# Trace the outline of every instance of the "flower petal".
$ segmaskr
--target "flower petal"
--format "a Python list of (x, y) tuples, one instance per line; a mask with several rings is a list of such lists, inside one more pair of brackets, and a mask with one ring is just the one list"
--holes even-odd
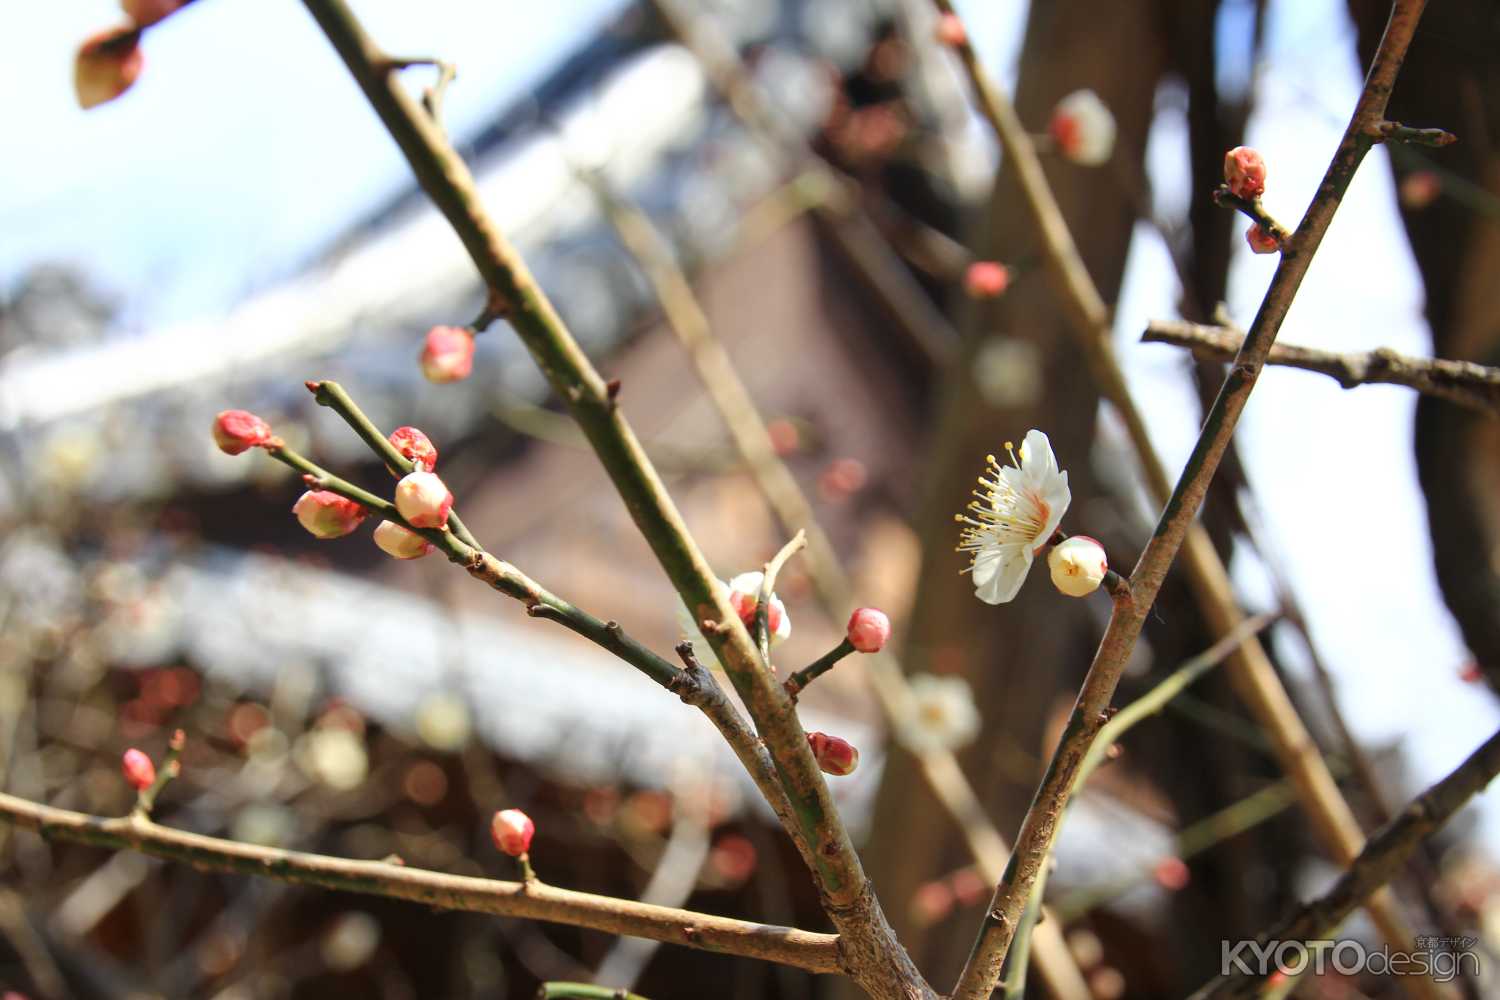
[(983, 551), (975, 557), (973, 573), (976, 586), (976, 596), (985, 603), (996, 605), (1009, 602), (1018, 592), (1033, 562), (1033, 555), (1030, 547), (1023, 544), (1008, 544)]

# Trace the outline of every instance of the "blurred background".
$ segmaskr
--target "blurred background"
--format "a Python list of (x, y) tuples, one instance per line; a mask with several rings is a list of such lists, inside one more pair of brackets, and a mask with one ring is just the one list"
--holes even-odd
[[(495, 808), (524, 807), (538, 824), (533, 860), (547, 882), (819, 930), (827, 926), (800, 863), (710, 727), (631, 669), (434, 560), (395, 564), (361, 535), (320, 543), (288, 514), (303, 484), (264, 455), (222, 456), (207, 431), (219, 409), (248, 407), (321, 465), (380, 490), (384, 469), (301, 383), (337, 379), (383, 429), (412, 423), (432, 436), (467, 523), (488, 548), (560, 594), (666, 652), (677, 638), (676, 599), (603, 474), (503, 322), (481, 337), (472, 378), (434, 387), (415, 364), (425, 329), (472, 319), (483, 297), (466, 257), (300, 4), (202, 0), (148, 32), (145, 75), (124, 98), (84, 115), (70, 81), (77, 43), (120, 17), (108, 0), (34, 6), (0, 38), (8, 139), (0, 173), (0, 767), (6, 792), (90, 813), (122, 814), (132, 802), (117, 765), (127, 745), (160, 756), (174, 727), (188, 732), (184, 771), (157, 807), (161, 822), (219, 836), (460, 873), (515, 877), (485, 829)], [(1034, 233), (926, 3), (915, 0), (722, 0), (690, 5), (698, 34), (741, 61), (775, 115), (769, 127), (737, 119), (651, 2), (565, 0), (543, 5), (353, 2), (387, 51), (454, 62), (443, 120), (475, 171), (485, 201), (608, 379), (722, 577), (759, 567), (784, 540), (633, 258), (603, 213), (585, 172), (646, 211), (684, 270), (852, 577), (856, 602), (889, 610), (906, 670), (965, 680), (984, 727), (954, 748), (998, 829), (1013, 835), (1103, 627), (1105, 600), (1068, 601), (1034, 579), (1015, 603), (994, 609), (973, 599), (951, 524), (987, 454), (1036, 426), (1048, 431), (1074, 492), (1064, 529), (1100, 537), (1117, 567), (1130, 566), (1155, 522), (1122, 429), (1099, 400), (1042, 268)], [(1268, 647), (1366, 826), (1456, 765), (1500, 724), (1500, 436), (1492, 419), (1391, 386), (1344, 390), (1323, 375), (1267, 370), (1204, 515), (1248, 610), (1283, 612)], [(1388, 8), (1376, 2), (969, 2), (957, 4), (980, 55), (1039, 135), (1063, 95), (1092, 88), (1114, 112), (1120, 137), (1104, 166), (1045, 160), (1090, 271), (1114, 309), (1118, 348), (1170, 470), (1180, 469), (1223, 368), (1138, 339), (1148, 319), (1228, 315), (1248, 326), (1276, 262), (1246, 249), (1243, 220), (1210, 204), (1225, 149), (1252, 143), (1270, 164), (1266, 206), (1286, 223), (1300, 218), (1343, 128)], [(529, 997), (543, 979), (594, 979), (653, 997), (834, 997), (836, 982), (753, 962), (562, 928), (283, 886), (57, 844), (0, 826), (0, 985), (31, 997)], [(1094, 998), (1180, 995), (1217, 971), (1221, 942), (1251, 935), (1333, 877), (1258, 730), (1218, 676), (1136, 731), (1083, 795), (1063, 835), (1048, 897)], [(1354, 182), (1280, 337), (1287, 343), (1499, 362), (1500, 18), (1485, 0), (1445, 0), (1427, 12), (1392, 102), (1392, 118), (1459, 134), (1446, 150), (1376, 149)], [(892, 920), (933, 982), (951, 982), (988, 896), (958, 833), (888, 730), (857, 659), (802, 696), (803, 722), (856, 743), (860, 770), (830, 781)], [(1423, 933), (1474, 935), (1488, 970), (1500, 937), (1500, 810), (1484, 800), (1464, 812), (1397, 888)], [(1213, 641), (1183, 580), (1171, 579), (1116, 701), (1122, 704)], [(795, 626), (777, 665), (795, 670), (842, 638), (797, 560), (778, 586)], [(1012, 287), (985, 303), (963, 295), (969, 263), (1004, 261)], [(1306, 996), (1395, 995), (1393, 980), (1338, 978), (1300, 984)]]

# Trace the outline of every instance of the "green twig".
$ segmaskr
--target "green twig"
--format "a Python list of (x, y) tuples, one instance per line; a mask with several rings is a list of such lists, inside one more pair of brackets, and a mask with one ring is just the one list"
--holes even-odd
[(794, 698), (814, 680), (830, 670), (840, 661), (855, 651), (847, 635), (838, 645), (808, 666), (792, 674), (784, 684), (788, 694)]
[(185, 733), (179, 728), (169, 741), (167, 752), (154, 780), (150, 786), (138, 792), (137, 801), (132, 814), (141, 819), (149, 819), (156, 798), (169, 782), (179, 776), (181, 771), (180, 756), (185, 744)]
[[(414, 463), (401, 454), (385, 435), (363, 412), (339, 383), (324, 380), (305, 383), (319, 405), (329, 407), (341, 417), (398, 478), (414, 470)], [(458, 538), (473, 548), (482, 548), (455, 512), (450, 511), (448, 526)]]
[(776, 578), (787, 561), (807, 544), (805, 531), (799, 530), (789, 542), (764, 566), (762, 583), (757, 598), (755, 621), (755, 636), (761, 657), (767, 669), (771, 670), (770, 646), (771, 632), (769, 624), (769, 617), (772, 595)]

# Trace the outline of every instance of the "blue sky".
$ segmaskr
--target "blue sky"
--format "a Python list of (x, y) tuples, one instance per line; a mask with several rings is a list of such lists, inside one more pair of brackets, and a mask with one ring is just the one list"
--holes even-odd
[[(79, 39), (119, 18), (114, 0), (32, 5), (20, 29), (0, 33), (0, 93), (8, 94), (7, 133), (27, 140), (0, 158), (0, 286), (44, 261), (76, 262), (119, 300), (123, 334), (214, 316), (283, 275), (409, 180), (405, 165), (301, 5), (293, 0), (203, 0), (148, 35), (144, 78), (126, 98), (86, 115), (73, 102), (70, 62)], [(1444, 774), (1500, 724), (1493, 698), (1455, 676), (1467, 655), (1435, 589), (1410, 444), (1413, 396), (1394, 387), (1344, 391), (1322, 376), (1270, 370), (1246, 412), (1239, 439), (1283, 563), (1312, 616), (1317, 639), (1338, 675), (1340, 696), (1366, 738), (1405, 740), (1423, 780)], [(378, 40), (395, 54), (437, 54), (458, 64), (461, 76), (447, 97), (447, 121), (460, 137), (504, 104), (619, 5), (618, 0), (554, 0), (550, 4), (373, 0), (352, 4)], [(1376, 154), (1358, 176), (1282, 333), (1285, 341), (1350, 350), (1386, 345), (1414, 354), (1429, 351), (1419, 286), (1393, 208), (1383, 155)], [(1266, 204), (1286, 222), (1299, 217), (1335, 144), (1360, 82), (1340, 1), (1271, 3), (1269, 56), (1256, 75), (1261, 104), (1250, 133), (1272, 167)], [(1196, 433), (1196, 404), (1185, 390), (1180, 356), (1168, 348), (1134, 343), (1147, 318), (1171, 315), (1177, 289), (1158, 242), (1145, 230), (1134, 248), (1117, 317), (1120, 348), (1170, 467), (1180, 466)], [(1025, 5), (1012, 0), (960, 2), (991, 64), (1008, 73)], [(1166, 119), (1153, 136), (1149, 163), (1160, 190), (1182, 190), (1182, 123)], [(1241, 253), (1235, 264), (1229, 306), (1247, 324), (1275, 263)], [(1264, 594), (1264, 576), (1252, 562), (1240, 560), (1235, 575), (1248, 595)]]

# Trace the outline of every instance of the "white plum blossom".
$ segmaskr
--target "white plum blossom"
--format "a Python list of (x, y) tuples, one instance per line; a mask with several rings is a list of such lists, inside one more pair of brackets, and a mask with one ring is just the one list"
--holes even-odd
[[(748, 629), (754, 629), (760, 589), (765, 575), (757, 570), (737, 575), (727, 582), (718, 581), (726, 593), (727, 601)], [(773, 591), (767, 615), (771, 645), (779, 644), (791, 635), (791, 622), (781, 599)], [(679, 626), (684, 637), (696, 644), (706, 643), (697, 623), (685, 605), (679, 603), (677, 614)]]
[(1034, 428), (1027, 433), (1017, 455), (1008, 441), (1006, 447), (1013, 464), (1003, 467), (993, 455), (987, 456), (987, 475), (979, 478), (979, 487), (968, 508), (970, 513), (957, 515), (957, 520), (964, 525), (958, 550), (971, 553), (971, 567), (977, 598), (989, 604), (1002, 604), (1014, 599), (1036, 556), (1057, 529), (1071, 499), (1066, 471), (1060, 471), (1046, 434)]
[(957, 749), (972, 742), (981, 729), (981, 719), (968, 682), (960, 676), (941, 676), (926, 673), (913, 676), (910, 680), (912, 702), (910, 714), (899, 728), (900, 741), (914, 752)]

